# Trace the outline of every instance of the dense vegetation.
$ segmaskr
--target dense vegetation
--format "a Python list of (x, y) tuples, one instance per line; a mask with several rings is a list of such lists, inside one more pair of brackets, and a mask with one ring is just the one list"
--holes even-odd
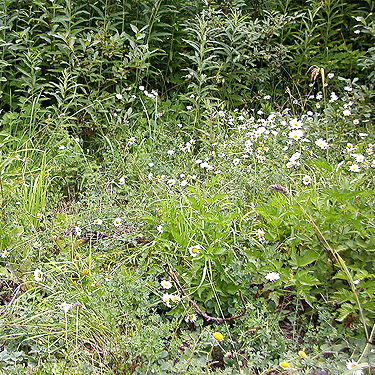
[(332, 0), (313, 1), (211, 0), (0, 0), (1, 77), (0, 84), (0, 374), (243, 374), (374, 374), (375, 310), (375, 136), (374, 132), (375, 32), (374, 1)]

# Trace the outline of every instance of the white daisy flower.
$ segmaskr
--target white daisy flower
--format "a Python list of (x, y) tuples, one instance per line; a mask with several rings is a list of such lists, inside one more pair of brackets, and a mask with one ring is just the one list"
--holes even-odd
[(44, 274), (41, 270), (37, 268), (37, 270), (36, 268), (33, 274), (34, 280), (37, 282), (42, 282), (44, 278)]
[(99, 218), (97, 219), (95, 219), (93, 223), (96, 225), (101, 226), (103, 224), (103, 220)]
[(113, 225), (116, 227), (120, 227), (122, 224), (122, 219), (120, 218), (115, 218), (113, 222)]
[(197, 257), (199, 255), (201, 247), (198, 243), (197, 245), (195, 245), (188, 248), (189, 252), (192, 257)]
[[(358, 363), (357, 362), (353, 360), (350, 360), (346, 362), (346, 365), (347, 369), (352, 370), (354, 370), (358, 365)], [(363, 373), (362, 369), (357, 370), (351, 372), (352, 375), (363, 375)]]
[(175, 185), (176, 183), (176, 179), (172, 179), (174, 178), (167, 180), (167, 185), (171, 187)]
[(57, 307), (60, 309), (64, 311), (64, 313), (67, 313), (70, 309), (74, 307), (74, 305), (73, 304), (69, 304), (69, 303), (64, 302), (62, 303), (61, 304), (56, 306)]
[(156, 227), (157, 230), (160, 234), (164, 232), (163, 224), (162, 226), (161, 224)]
[(171, 303), (170, 305), (171, 299), (171, 295), (169, 293), (165, 293), (164, 295), (163, 293), (162, 299), (165, 304), (167, 307), (171, 308)]
[(351, 172), (355, 172), (356, 173), (361, 172), (361, 169), (359, 165), (358, 164), (354, 164), (350, 166), (349, 169)]
[(309, 175), (305, 175), (302, 180), (303, 184), (306, 185), (310, 185), (312, 181), (311, 177)]
[(162, 280), (161, 283), (160, 283), (163, 289), (167, 289), (167, 290), (171, 288), (173, 287), (171, 286), (173, 286), (171, 282), (167, 280)]
[(325, 150), (329, 148), (329, 143), (325, 140), (322, 138), (320, 138), (315, 141), (315, 144), (323, 150)]
[(267, 280), (272, 281), (270, 282), (276, 281), (280, 279), (280, 274), (276, 272), (272, 272), (268, 273), (265, 277)]
[(185, 318), (185, 322), (188, 323), (193, 323), (197, 321), (197, 315), (195, 314), (189, 314), (191, 315), (187, 315)]
[(265, 231), (263, 229), (259, 228), (258, 230), (257, 228), (257, 232), (258, 240), (261, 242), (265, 241)]
[(294, 130), (290, 132), (289, 131), (288, 137), (294, 140), (300, 140), (304, 135), (304, 134), (303, 130), (299, 129), (295, 130)]
[(123, 99), (123, 95), (120, 93), (118, 93), (115, 95), (118, 100), (122, 100)]

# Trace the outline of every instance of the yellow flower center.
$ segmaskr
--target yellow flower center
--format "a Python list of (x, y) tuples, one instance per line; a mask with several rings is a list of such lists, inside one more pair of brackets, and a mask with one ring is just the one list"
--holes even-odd
[(288, 369), (290, 366), (288, 362), (281, 362), (280, 365), (283, 369)]
[(192, 248), (192, 253), (197, 253), (198, 251), (199, 250), (195, 247)]
[(218, 341), (222, 341), (224, 339), (223, 335), (219, 332), (215, 332), (213, 335), (214, 338)]
[(303, 351), (299, 351), (298, 353), (300, 356), (300, 357), (304, 359), (307, 358), (307, 354)]

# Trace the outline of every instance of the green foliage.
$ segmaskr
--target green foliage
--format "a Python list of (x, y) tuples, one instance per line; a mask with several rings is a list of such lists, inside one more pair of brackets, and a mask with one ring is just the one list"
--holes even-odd
[(375, 148), (373, 116), (373, 2), (340, 1), (256, 1), (96, 0), (8, 0), (0, 2), (0, 126), (0, 374), (13, 374), (211, 374), (280, 374), (288, 361), (292, 373), (367, 371), (374, 359), (369, 342), (374, 339), (375, 233), (374, 188)]

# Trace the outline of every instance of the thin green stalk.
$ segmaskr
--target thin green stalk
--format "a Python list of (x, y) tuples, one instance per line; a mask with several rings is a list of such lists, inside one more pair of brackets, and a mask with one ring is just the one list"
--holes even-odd
[(355, 298), (360, 314), (360, 318), (364, 328), (367, 341), (369, 341), (369, 336), (368, 332), (365, 318), (363, 310), (357, 293), (356, 288), (349, 270), (344, 261), (337, 251), (332, 248), (323, 234), (311, 216), (307, 212), (299, 202), (296, 199), (295, 201), (298, 205), (302, 211), (307, 217), (310, 222), (316, 230), (327, 248), (331, 253), (339, 265), (346, 276), (351, 289)]

